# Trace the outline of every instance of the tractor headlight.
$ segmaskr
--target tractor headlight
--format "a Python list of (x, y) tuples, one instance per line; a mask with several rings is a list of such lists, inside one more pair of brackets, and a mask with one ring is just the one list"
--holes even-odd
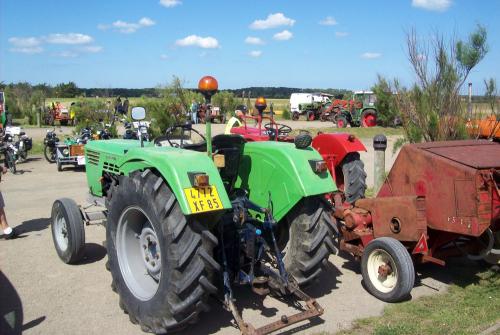
[(66, 147), (62, 152), (64, 156), (69, 156), (69, 152), (70, 153), (68, 149)]
[(313, 171), (317, 174), (323, 173), (323, 172), (327, 171), (327, 165), (325, 161), (323, 160), (309, 160), (309, 163)]

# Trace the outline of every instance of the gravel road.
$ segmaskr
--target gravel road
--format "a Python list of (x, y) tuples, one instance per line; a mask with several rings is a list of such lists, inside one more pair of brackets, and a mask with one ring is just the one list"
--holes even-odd
[[(22, 232), (21, 238), (14, 240), (0, 240), (0, 334), (2, 318), (13, 318), (9, 311), (16, 310), (24, 334), (121, 334), (142, 334), (141, 330), (129, 322), (127, 315), (123, 314), (118, 306), (118, 297), (110, 288), (111, 276), (105, 269), (106, 251), (101, 245), (105, 237), (105, 229), (100, 226), (89, 226), (86, 230), (86, 257), (80, 265), (64, 265), (57, 256), (53, 244), (49, 224), (49, 220), (52, 203), (56, 198), (69, 197), (81, 204), (85, 202), (87, 190), (84, 171), (70, 168), (62, 172), (57, 172), (55, 167), (39, 157), (35, 157), (17, 167), (22, 172), (17, 175), (4, 175), (0, 186), (6, 202), (6, 211), (10, 224)], [(325, 309), (325, 314), (311, 324), (304, 325), (289, 333), (313, 334), (323, 331), (334, 332), (348, 327), (355, 318), (379, 315), (386, 304), (370, 296), (362, 287), (358, 263), (348, 257), (330, 256), (330, 266), (317, 283), (307, 290)], [(267, 317), (277, 317), (292, 310), (286, 305), (269, 297), (262, 299), (250, 293), (248, 287), (236, 290), (239, 306), (244, 308), (243, 317), (258, 326), (268, 321)], [(185, 334), (239, 334), (238, 330), (232, 325), (230, 314), (222, 309), (219, 303), (213, 299), (211, 303), (212, 310), (204, 315), (198, 324), (188, 330)], [(413, 297), (443, 292), (451, 279), (446, 277), (446, 272), (435, 266), (430, 265), (422, 269), (413, 292)], [(8, 290), (11, 284), (15, 290)]]

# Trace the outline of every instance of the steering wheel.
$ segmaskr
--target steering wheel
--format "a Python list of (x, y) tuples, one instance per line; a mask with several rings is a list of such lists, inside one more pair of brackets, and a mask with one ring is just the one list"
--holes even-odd
[(194, 132), (198, 135), (200, 136), (204, 143), (205, 141), (206, 143), (206, 138), (200, 133), (195, 129), (191, 127), (191, 124), (177, 124), (166, 129), (165, 135), (155, 138), (154, 143), (154, 145), (159, 145), (160, 142), (166, 140), (172, 148), (173, 147), (177, 148), (181, 148), (185, 147), (185, 144), (182, 145), (178, 143), (170, 141), (173, 139), (171, 137), (175, 130), (179, 128), (183, 129), (183, 131), (185, 130), (189, 130)]
[(265, 123), (264, 127), (270, 136), (274, 137), (275, 131), (276, 133), (276, 127), (278, 132), (278, 137), (282, 137), (286, 136), (292, 131), (292, 127), (283, 124), (275, 123)]

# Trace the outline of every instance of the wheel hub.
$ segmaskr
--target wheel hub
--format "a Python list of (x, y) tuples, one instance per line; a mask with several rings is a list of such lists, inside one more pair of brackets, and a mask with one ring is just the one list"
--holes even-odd
[(62, 251), (66, 250), (68, 246), (68, 235), (66, 222), (64, 218), (65, 217), (60, 214), (56, 217), (55, 224), (56, 240), (59, 247)]
[(391, 274), (392, 274), (392, 268), (386, 263), (379, 266), (378, 271), (379, 276), (384, 278)]
[(143, 258), (144, 263), (147, 269), (151, 276), (158, 280), (160, 279), (161, 261), (160, 257), (160, 253), (158, 241), (156, 234), (150, 227), (144, 227), (139, 238), (139, 242), (141, 246), (141, 250)]

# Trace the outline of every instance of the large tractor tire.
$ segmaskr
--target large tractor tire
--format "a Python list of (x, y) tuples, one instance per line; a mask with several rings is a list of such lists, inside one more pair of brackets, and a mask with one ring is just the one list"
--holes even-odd
[(407, 249), (396, 239), (389, 237), (382, 237), (371, 241), (367, 246), (363, 252), (361, 264), (363, 280), (366, 288), (372, 295), (385, 302), (397, 302), (402, 300), (409, 296), (415, 281), (415, 272), (413, 263), (410, 255)]
[(136, 172), (129, 176), (121, 176), (118, 185), (113, 187), (109, 203), (106, 233), (106, 244), (108, 255), (109, 268), (112, 275), (112, 286), (120, 296), (120, 306), (129, 316), (131, 322), (138, 323), (143, 331), (157, 333), (165, 333), (182, 329), (191, 323), (196, 322), (200, 313), (209, 309), (208, 296), (217, 292), (217, 288), (212, 284), (214, 272), (220, 271), (220, 265), (212, 258), (213, 250), (218, 242), (216, 237), (203, 225), (194, 218), (185, 216), (182, 212), (175, 196), (162, 178), (157, 176), (150, 169), (143, 172)]
[(367, 109), (363, 111), (361, 115), (361, 121), (360, 123), (362, 127), (373, 127), (377, 125), (377, 121), (376, 112), (374, 109)]
[(364, 163), (361, 161), (359, 152), (353, 152), (346, 155), (341, 164), (342, 173), (344, 178), (344, 187), (343, 191), (347, 202), (352, 204), (357, 200), (365, 197), (365, 192), (367, 187), (366, 182), (367, 173), (364, 170)]
[(74, 264), (81, 260), (84, 254), (85, 244), (85, 233), (84, 224), (80, 210), (78, 206), (74, 200), (67, 198), (62, 198), (55, 201), (52, 208), (51, 219), (51, 229), (54, 245), (59, 258), (66, 264)]
[(301, 200), (286, 217), (288, 225), (286, 227), (288, 230), (284, 236), (280, 234), (278, 240), (283, 243), (283, 239), (288, 240), (283, 250), (284, 254), (284, 262), (287, 272), (292, 275), (299, 285), (303, 286), (311, 283), (322, 271), (328, 262), (328, 258), (331, 254), (336, 252), (334, 241), (337, 237), (337, 230), (332, 221), (332, 219), (323, 201), (315, 196)]

